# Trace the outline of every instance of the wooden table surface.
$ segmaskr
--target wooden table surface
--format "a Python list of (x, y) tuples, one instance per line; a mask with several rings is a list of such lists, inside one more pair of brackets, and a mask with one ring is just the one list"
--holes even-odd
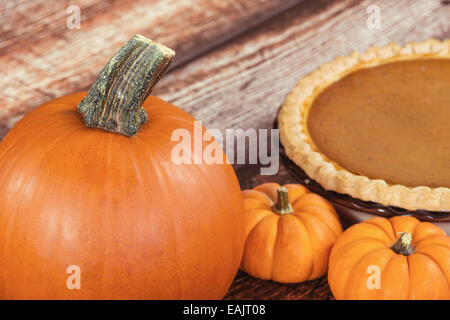
[[(354, 50), (362, 51), (373, 45), (383, 46), (391, 42), (404, 43), (432, 38), (450, 38), (450, 4), (442, 0), (182, 0), (108, 0), (47, 1), (43, 0), (10, 0), (0, 2), (0, 138), (4, 135), (21, 116), (43, 103), (65, 94), (88, 89), (101, 69), (124, 42), (137, 33), (161, 42), (176, 50), (177, 54), (172, 68), (155, 89), (154, 94), (188, 111), (208, 128), (222, 129), (231, 128), (271, 128), (278, 109), (286, 95), (300, 78), (336, 56), (348, 54)], [(239, 272), (225, 299), (333, 299), (325, 278), (300, 284), (285, 285), (255, 279)], [(258, 165), (234, 165), (242, 188), (250, 188), (262, 182), (273, 181), (282, 183), (295, 181), (282, 164), (277, 176), (260, 176)], [(71, 4), (78, 5), (81, 13), (80, 29), (67, 29), (66, 21), (70, 14), (65, 11)], [(381, 10), (381, 30), (367, 28), (368, 8), (376, 4)]]

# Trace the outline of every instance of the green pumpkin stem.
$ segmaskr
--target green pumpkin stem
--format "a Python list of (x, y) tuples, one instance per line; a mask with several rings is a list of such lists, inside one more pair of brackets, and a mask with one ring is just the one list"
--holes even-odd
[(281, 215), (285, 214), (289, 214), (293, 212), (293, 209), (289, 201), (288, 190), (286, 187), (282, 186), (277, 189), (278, 194), (277, 197), (277, 202), (272, 208), (272, 210), (276, 213)]
[(136, 135), (142, 124), (147, 121), (147, 115), (142, 105), (156, 84), (168, 69), (175, 55), (174, 51), (158, 43), (136, 34), (117, 52), (100, 73), (87, 95), (78, 106), (78, 110), (84, 117), (85, 126), (99, 128), (130, 137)]
[(405, 255), (403, 256), (408, 256), (414, 253), (414, 249), (411, 243), (412, 241), (412, 237), (411, 233), (407, 232), (399, 232), (400, 236), (397, 240), (392, 246), (391, 248), (395, 253)]

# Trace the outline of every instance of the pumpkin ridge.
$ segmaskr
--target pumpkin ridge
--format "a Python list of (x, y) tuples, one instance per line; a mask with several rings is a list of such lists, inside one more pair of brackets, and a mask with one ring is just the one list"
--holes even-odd
[[(365, 238), (361, 238), (355, 239), (344, 244), (338, 247), (335, 246), (332, 250), (336, 252), (333, 255), (334, 258), (341, 251), (346, 251), (349, 249), (346, 247), (351, 247), (363, 241), (371, 241), (378, 242), (380, 245), (380, 247), (386, 247), (385, 243), (384, 243), (380, 240), (376, 238), (370, 237), (363, 237)], [(332, 257), (331, 255), (330, 258)]]
[[(13, 140), (11, 141), (10, 141), (8, 146), (0, 153), (0, 161), (4, 156), (5, 154), (9, 153), (12, 148), (17, 145), (18, 142), (26, 136), (27, 136), (27, 132), (25, 131), (21, 134), (17, 134), (17, 137), (15, 137), (9, 134), (13, 129), (14, 131), (14, 126), (6, 135), (2, 140), (2, 141), (4, 145), (4, 141)], [(20, 119), (19, 122), (17, 123), (20, 123)]]
[[(323, 220), (321, 216), (319, 216), (312, 212), (304, 211), (295, 211), (293, 212), (294, 216), (296, 214), (302, 215), (300, 214), (307, 214), (314, 217), (324, 225), (325, 225), (328, 230), (335, 236), (335, 239), (338, 239), (337, 238), (340, 233), (338, 234), (335, 233), (338, 232), (331, 227), (333, 226), (326, 222), (328, 221)], [(316, 207), (324, 210), (326, 210), (320, 207)], [(305, 208), (312, 207), (314, 206), (307, 206), (309, 207), (305, 207)], [(338, 222), (339, 224), (339, 221)]]
[(261, 223), (266, 219), (271, 217), (273, 215), (268, 215), (264, 217), (259, 221), (257, 222), (259, 223), (256, 223), (250, 232), (254, 231), (252, 230), (258, 227), (260, 223)]
[[(395, 236), (395, 234), (389, 235), (384, 228), (380, 227), (380, 226), (369, 221), (371, 219), (364, 221), (359, 224), (362, 225), (367, 225), (374, 226), (381, 230), (383, 234), (385, 234), (387, 238), (390, 247), (397, 239)], [(394, 231), (393, 227), (392, 230)]]
[[(445, 234), (435, 233), (433, 234), (429, 234), (425, 237), (421, 239), (417, 242), (415, 240), (415, 247), (419, 247), (423, 242), (424, 241), (430, 240), (432, 238), (438, 238), (445, 237), (443, 238), (449, 237), (444, 233)], [(448, 248), (450, 249), (450, 241), (448, 244)]]
[(440, 239), (441, 238), (445, 238), (445, 239), (450, 236), (444, 235), (434, 235), (436, 236), (432, 236), (426, 239), (424, 239), (418, 244), (416, 244), (416, 248), (419, 249), (423, 246), (432, 245), (435, 245), (449, 249), (450, 249), (450, 243), (436, 243), (430, 242), (432, 243), (427, 243), (424, 245), (423, 245), (423, 241), (430, 239), (431, 237), (434, 238)]
[(388, 239), (395, 242), (396, 241), (396, 237), (395, 236), (393, 227), (391, 223), (389, 223), (389, 224), (391, 228), (392, 233), (390, 233), (379, 225), (372, 222), (370, 218), (369, 220), (363, 221), (363, 223), (370, 224), (376, 226), (382, 230), (386, 235)]
[[(333, 251), (339, 250), (347, 245), (352, 243), (357, 242), (364, 240), (373, 240), (379, 242), (384, 246), (386, 247), (390, 247), (392, 245), (391, 241), (387, 242), (384, 241), (378, 238), (371, 236), (363, 236), (365, 237), (357, 238), (355, 239), (354, 237), (349, 239), (345, 242), (342, 241), (343, 238), (341, 237), (337, 241), (333, 249)], [(347, 232), (348, 235), (349, 230), (356, 232), (355, 230), (359, 230), (362, 229), (366, 232), (370, 232), (374, 231), (366, 228), (369, 227), (377, 227), (372, 224), (369, 224), (364, 221), (360, 223), (352, 226), (346, 229), (344, 233)], [(330, 258), (334, 256), (336, 254), (331, 254)]]
[(277, 215), (277, 219), (276, 224), (277, 222), (275, 237), (275, 241), (273, 242), (272, 255), (272, 261), (270, 271), (270, 276), (271, 280), (273, 278), (274, 270), (274, 262), (278, 255), (277, 254), (277, 249), (276, 251), (277, 246), (278, 238), (280, 226), (280, 219), (283, 217)]
[[(392, 263), (393, 260), (396, 255), (393, 251), (388, 248), (385, 248), (391, 252), (391, 256), (387, 262), (383, 267), (383, 268), (380, 273), (380, 279), (382, 279), (384, 278), (383, 275), (389, 264)], [(379, 292), (378, 295), (380, 297), (382, 292)], [(408, 259), (406, 259), (406, 263), (408, 263), (407, 260)], [(409, 282), (408, 284), (408, 290), (409, 288)], [(406, 258), (408, 257), (404, 257)]]
[(249, 210), (246, 212), (250, 215), (251, 215), (255, 212), (253, 211), (262, 211), (267, 212), (267, 215), (272, 214), (274, 214), (270, 208), (253, 208)]
[[(314, 205), (322, 207), (325, 209), (332, 210), (335, 214), (335, 210), (334, 208), (331, 204), (327, 202), (327, 200), (320, 196), (320, 195), (309, 192), (305, 194), (304, 194), (300, 197), (294, 201), (291, 202), (293, 206), (297, 206), (296, 202), (304, 200), (312, 200), (307, 204), (310, 205)], [(311, 198), (313, 199), (308, 199)]]
[(416, 229), (420, 226), (421, 222), (417, 220), (417, 222), (413, 229), (411, 230), (411, 234), (412, 238), (411, 245), (415, 248), (417, 244), (416, 245), (414, 234), (415, 236)]
[[(368, 251), (357, 260), (352, 266), (350, 270), (349, 275), (354, 275), (356, 274), (355, 269), (359, 266), (360, 262), (361, 264), (365, 258), (371, 254), (376, 254), (378, 250), (379, 251), (390, 250), (387, 248), (383, 247), (380, 247), (376, 248), (372, 248), (374, 249)], [(345, 282), (347, 288), (350, 288), (349, 281), (352, 282), (352, 279), (348, 279), (348, 277)], [(389, 261), (391, 260), (393, 255), (390, 256)], [(386, 263), (383, 268), (383, 271), (387, 264), (388, 263)], [(350, 297), (346, 297), (344, 298), (351, 299)], [(348, 290), (348, 292), (351, 292), (351, 290)]]
[[(140, 164), (139, 166), (138, 160), (136, 156), (136, 147), (133, 145), (129, 144), (125, 144), (123, 147), (124, 149), (127, 148), (124, 157), (129, 164), (130, 170), (132, 167), (132, 173), (136, 178), (139, 184), (142, 184), (143, 180), (143, 174), (146, 170), (142, 170)], [(112, 140), (108, 138), (108, 146), (105, 153), (107, 153), (109, 157), (108, 161), (111, 161), (111, 157), (112, 151), (111, 152), (112, 144)], [(135, 139), (135, 143), (141, 146), (141, 148), (142, 148), (144, 144), (141, 140)], [(115, 174), (112, 171), (111, 174)], [(110, 180), (112, 179), (107, 179)]]
[(319, 221), (321, 225), (325, 226), (325, 227), (334, 237), (336, 241), (338, 235), (336, 235), (335, 231), (331, 228), (329, 224), (324, 221), (314, 214), (309, 212), (294, 212), (293, 214), (294, 216), (299, 215), (309, 215), (309, 216), (314, 218), (318, 223)]
[[(360, 258), (371, 252), (371, 250), (366, 251), (362, 253), (361, 257), (353, 262), (354, 264), (347, 266), (344, 259), (343, 259), (342, 255), (351, 256), (349, 253), (356, 252), (363, 250), (357, 246), (361, 246), (361, 244), (363, 239), (355, 239), (355, 240), (348, 242), (341, 246), (337, 248), (336, 245), (332, 250), (333, 255), (330, 255), (329, 265), (328, 280), (334, 296), (346, 297), (346, 290), (342, 296), (343, 287), (348, 287), (348, 282), (352, 275), (351, 272), (346, 272), (349, 268), (353, 268), (360, 260)], [(384, 244), (380, 244), (372, 249), (379, 249), (385, 247)], [(379, 239), (364, 239), (367, 240), (376, 240), (373, 242), (379, 242)], [(334, 283), (338, 280), (338, 284)], [(339, 275), (335, 276), (337, 272)], [(336, 281), (332, 279), (337, 278)], [(342, 268), (347, 267), (344, 269)]]
[[(169, 184), (170, 173), (162, 167), (162, 163), (155, 160), (158, 158), (153, 155), (155, 152), (147, 142), (140, 135), (132, 139), (141, 143), (147, 155), (146, 158), (151, 164), (152, 171), (157, 174), (157, 178), (155, 182), (160, 190), (164, 194), (169, 194), (173, 191)], [(179, 271), (176, 274), (176, 280), (178, 291), (178, 299), (181, 299), (186, 296), (192, 296), (192, 293), (187, 291), (186, 283), (181, 280), (189, 276), (189, 271), (185, 264), (179, 259), (174, 259), (175, 268)], [(183, 248), (182, 250), (184, 244), (177, 240), (184, 238), (179, 235), (180, 233), (174, 225), (176, 220), (170, 218), (171, 223), (166, 224), (171, 231), (169, 233), (175, 241), (171, 241), (175, 244), (173, 256), (182, 256)], [(197, 179), (201, 179), (206, 182), (208, 181), (208, 177), (203, 174), (197, 174)], [(190, 201), (185, 201), (184, 205), (188, 206), (190, 212), (194, 212), (192, 207)], [(201, 245), (207, 247), (210, 243), (206, 242)], [(153, 133), (159, 134), (157, 131)], [(230, 259), (230, 264), (233, 264)], [(226, 262), (223, 260), (222, 264)], [(234, 244), (232, 248), (235, 248)]]
[[(447, 285), (449, 289), (449, 293), (450, 291), (450, 279), (447, 278), (447, 276), (442, 267), (435, 259), (428, 254), (424, 252), (417, 252), (417, 254), (420, 254), (427, 257), (429, 259), (435, 264), (440, 271), (444, 278), (447, 279)], [(431, 244), (430, 246), (432, 246)]]
[[(265, 221), (263, 220), (269, 219), (275, 216), (274, 218), (278, 220), (280, 218), (279, 216), (275, 214), (276, 215), (269, 215), (260, 220), (250, 231), (247, 235), (247, 239), (250, 238), (251, 234)], [(271, 264), (270, 269), (270, 275), (269, 279), (272, 276), (273, 270), (272, 271), (273, 266), (274, 248), (272, 248), (272, 259), (269, 259)], [(248, 241), (246, 241), (244, 245), (244, 252), (243, 254), (244, 256), (248, 248)], [(277, 230), (276, 231), (274, 238), (273, 246), (275, 246), (275, 243), (277, 239), (278, 230)], [(243, 265), (244, 259), (242, 259), (240, 268), (242, 269)], [(278, 225), (277, 224), (277, 229), (278, 229)]]
[[(181, 264), (177, 258), (175, 262), (175, 267), (178, 272), (176, 272), (176, 278), (178, 297), (182, 297), (184, 293), (184, 290), (181, 279), (186, 276), (186, 272), (185, 267), (182, 262)], [(175, 256), (179, 256), (180, 248), (180, 244), (177, 240), (180, 238), (177, 229), (174, 224), (174, 220), (171, 220), (171, 223), (167, 223), (172, 233), (171, 234), (174, 239), (176, 240), (172, 242), (175, 243), (174, 247), (174, 251), (173, 255)]]
[(256, 192), (264, 196), (264, 198), (268, 201), (267, 205), (271, 208), (274, 204), (272, 200), (267, 194), (261, 191), (253, 189), (249, 189), (251, 190), (244, 190), (243, 192), (243, 196), (244, 200), (246, 199), (250, 200), (261, 201), (261, 199), (255, 198), (251, 196), (253, 195), (246, 193), (244, 192), (246, 191), (251, 191)]
[[(265, 219), (273, 215), (274, 213), (270, 210), (256, 208), (244, 213), (247, 214), (251, 214), (252, 211), (263, 211), (267, 213), (265, 214), (260, 218), (258, 220), (251, 228), (247, 233), (246, 231), (246, 237), (248, 237), (252, 231), (254, 229)], [(254, 217), (254, 214), (253, 215)]]
[[(259, 221), (257, 222), (259, 223), (256, 223), (249, 233), (249, 234), (256, 228), (266, 219), (272, 217), (272, 215), (268, 215), (264, 217)], [(276, 239), (276, 235), (277, 235), (276, 233), (275, 237)]]
[[(381, 251), (379, 252), (386, 250), (386, 249), (389, 250), (389, 248), (381, 247), (377, 248), (375, 248), (366, 252), (363, 256), (360, 257), (351, 268), (351, 270), (349, 273), (349, 275), (355, 274), (355, 272), (354, 272), (359, 263), (362, 263), (365, 258), (370, 254), (374, 254), (374, 252)], [(347, 287), (349, 279), (347, 277), (346, 281)], [(385, 264), (383, 268), (383, 271), (386, 266), (388, 264)], [(393, 255), (390, 256), (389, 261), (391, 260)], [(382, 274), (382, 271), (381, 272)]]
[[(312, 251), (312, 240), (307, 227), (306, 226), (306, 225), (300, 216), (297, 215), (294, 211), (291, 215), (299, 220), (303, 227), (306, 231), (307, 239), (308, 237), (308, 242), (309, 250)], [(307, 278), (305, 279), (310, 279), (310, 278), (314, 271), (314, 259), (310, 259), (310, 271)]]
[(412, 277), (410, 265), (410, 257), (412, 256), (405, 256), (406, 258), (408, 270), (409, 287), (408, 298), (409, 299), (411, 299), (412, 293), (412, 281), (411, 277)]
[[(302, 203), (300, 204), (296, 204), (296, 202), (294, 202), (293, 201), (292, 206), (294, 209), (294, 211), (304, 211), (308, 208), (312, 207), (319, 208), (323, 210), (329, 211), (335, 218), (338, 218), (338, 216), (333, 206), (331, 208), (325, 205), (320, 204), (316, 202), (310, 203), (305, 203), (307, 204)], [(298, 199), (298, 201), (301, 201), (303, 199)]]
[[(34, 166), (27, 165), (28, 170), (24, 172), (21, 172), (21, 177), (25, 177), (29, 175), (29, 172), (33, 172), (37, 168), (47, 159), (46, 157), (50, 152), (50, 146), (47, 146), (47, 152), (40, 154), (37, 161), (34, 164)], [(26, 196), (26, 191), (32, 180), (28, 179), (25, 184), (21, 184), (20, 193), (20, 199), (19, 203), (23, 203), (22, 199)], [(56, 140), (50, 145), (53, 146), (62, 139), (70, 135), (73, 132), (66, 132), (65, 134), (54, 138)], [(46, 127), (47, 130), (42, 130), (38, 136), (33, 136), (31, 143), (35, 141), (39, 141), (39, 138), (43, 136), (49, 130), (49, 127)], [(16, 170), (10, 170), (14, 168), (19, 165), (23, 165), (17, 161), (13, 161), (13, 165), (5, 176), (4, 175), (2, 180), (7, 178), (9, 174)], [(11, 224), (14, 225), (14, 221), (17, 217), (18, 212), (15, 210), (14, 218)], [(7, 231), (11, 229), (11, 227), (7, 227)], [(8, 148), (8, 151), (12, 149)], [(24, 160), (27, 162), (28, 164), (28, 160)], [(4, 246), (4, 244), (1, 245)], [(13, 142), (16, 143), (18, 142)]]
[[(301, 212), (301, 214), (309, 216), (315, 220), (315, 224), (316, 223), (322, 226), (331, 234), (332, 234), (334, 239), (333, 244), (336, 242), (338, 235), (336, 235), (335, 230), (327, 223), (313, 213), (305, 211), (306, 212)], [(312, 264), (312, 273), (310, 274), (314, 274), (315, 268), (314, 259), (312, 259), (313, 263)], [(329, 247), (329, 252), (331, 252), (332, 246), (330, 249)], [(307, 229), (308, 235), (309, 233), (309, 229)], [(299, 217), (297, 216), (296, 216), (297, 218)], [(327, 268), (328, 270), (328, 265)]]
[[(144, 141), (140, 141), (142, 142), (143, 149), (145, 152), (147, 161), (152, 164), (151, 165), (152, 168), (157, 168), (160, 166), (160, 162), (156, 160), (157, 158), (153, 156), (154, 152), (147, 143), (144, 143)], [(169, 181), (166, 170), (153, 170), (157, 175), (157, 181), (159, 188), (163, 187), (164, 192), (170, 191), (168, 186), (167, 185), (167, 181)], [(139, 141), (139, 138), (135, 140)]]
[[(21, 128), (24, 133), (17, 135), (16, 139), (9, 141), (13, 135), (8, 134), (12, 131), (19, 131), (12, 128), (8, 133), (3, 140), (3, 146), (6, 143), (10, 143), (7, 147), (0, 155), (0, 159), (5, 155), (7, 155), (15, 146), (20, 145), (20, 141), (23, 139), (27, 139), (27, 131), (22, 129), (28, 128), (28, 121), (21, 119), (21, 125), (26, 128)], [(44, 128), (40, 130), (37, 134), (33, 134), (31, 141), (30, 139), (30, 145), (40, 140), (48, 135), (48, 132), (55, 128), (51, 126), (44, 126)], [(54, 138), (56, 140), (50, 145), (46, 145), (47, 149), (56, 144), (63, 138), (68, 138), (66, 137), (73, 134), (76, 129), (69, 131), (66, 129), (63, 135), (60, 135)], [(37, 120), (41, 122), (46, 117), (37, 117)], [(32, 111), (34, 111), (43, 108), (39, 107)], [(42, 155), (39, 160), (46, 156)], [(49, 121), (50, 124), (54, 124), (53, 122)]]
[[(298, 188), (292, 187), (292, 184), (285, 184), (284, 187), (286, 187), (288, 189), (289, 193), (294, 193), (298, 193), (293, 196), (290, 194), (289, 195), (289, 199), (292, 206), (295, 202), (311, 192), (307, 189), (306, 190), (300, 189), (301, 190), (306, 192), (300, 193), (295, 192), (300, 188)], [(289, 187), (289, 188), (287, 187), (288, 185)]]
[[(431, 258), (427, 255), (423, 253), (415, 253), (414, 255), (417, 256), (421, 255), (428, 259), (435, 265), (441, 274), (442, 274), (443, 278), (447, 280), (447, 287), (449, 290), (450, 293), (450, 289), (448, 281), (449, 281), (446, 276), (445, 274), (440, 267), (435, 261), (435, 260)], [(410, 283), (414, 283), (412, 282), (411, 281), (411, 277), (412, 277), (410, 264), (411, 264), (410, 260), (413, 255), (410, 255), (411, 256), (406, 257), (408, 262), (408, 270), (410, 279)], [(412, 292), (412, 286), (410, 286), (410, 292), (409, 297), (411, 300)]]
[(246, 208), (247, 210), (247, 205), (255, 203), (256, 205), (255, 207), (249, 208), (249, 212), (256, 210), (267, 210), (272, 212), (272, 207), (264, 203), (260, 203), (261, 201), (255, 199), (249, 198), (245, 199), (244, 197), (244, 205)]

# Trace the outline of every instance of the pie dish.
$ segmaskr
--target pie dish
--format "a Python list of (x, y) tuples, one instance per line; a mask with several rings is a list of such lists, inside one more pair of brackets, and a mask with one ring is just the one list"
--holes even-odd
[(409, 210), (450, 211), (450, 40), (442, 41), (432, 39), (418, 43), (410, 43), (404, 46), (390, 44), (384, 47), (373, 47), (364, 53), (355, 52), (348, 56), (339, 57), (300, 80), (285, 100), (278, 117), (281, 142), (287, 156), (311, 178), (327, 190), (349, 195), (354, 198)]

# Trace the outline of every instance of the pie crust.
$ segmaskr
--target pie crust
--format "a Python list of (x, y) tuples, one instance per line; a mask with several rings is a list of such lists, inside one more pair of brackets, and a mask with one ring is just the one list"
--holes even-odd
[(309, 177), (317, 182), (325, 189), (348, 195), (366, 201), (370, 201), (389, 206), (393, 206), (411, 210), (450, 211), (450, 188), (444, 187), (431, 188), (426, 186), (410, 187), (398, 184), (390, 184), (381, 179), (371, 179), (365, 176), (352, 173), (320, 152), (315, 146), (308, 132), (306, 121), (309, 110), (316, 96), (329, 85), (356, 70), (396, 61), (426, 58), (450, 58), (450, 40), (442, 41), (432, 39), (417, 43), (410, 43), (402, 47), (397, 44), (390, 44), (384, 47), (373, 47), (362, 53), (354, 52), (348, 56), (338, 57), (333, 62), (324, 64), (317, 70), (300, 80), (285, 100), (279, 113), (278, 122), (280, 130), (280, 140), (284, 147), (287, 156), (297, 165), (302, 168)]

